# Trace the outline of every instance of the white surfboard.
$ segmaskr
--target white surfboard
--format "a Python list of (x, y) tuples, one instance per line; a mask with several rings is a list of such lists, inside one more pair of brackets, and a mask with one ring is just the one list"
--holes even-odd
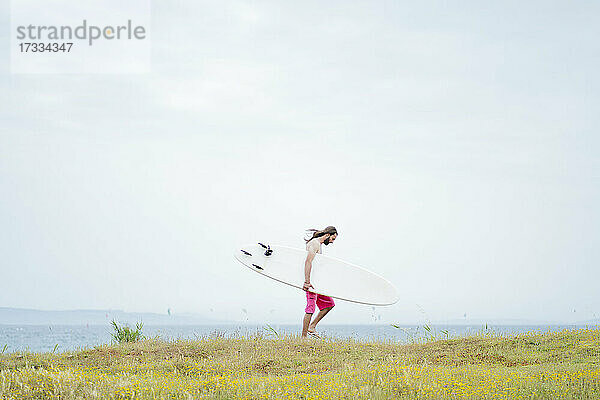
[[(339, 299), (363, 304), (376, 305), (390, 305), (396, 303), (399, 298), (398, 291), (390, 282), (378, 275), (366, 269), (335, 258), (317, 254), (313, 261), (313, 266), (311, 272), (311, 284), (315, 287), (309, 291)], [(263, 244), (259, 243), (240, 247), (234, 254), (235, 258), (244, 265), (256, 272), (280, 282), (297, 288), (302, 289), (304, 280), (304, 265), (308, 251), (284, 246)]]

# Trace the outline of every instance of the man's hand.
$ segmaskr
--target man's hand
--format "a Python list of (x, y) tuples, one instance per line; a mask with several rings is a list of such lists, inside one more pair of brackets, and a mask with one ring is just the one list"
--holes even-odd
[(308, 291), (309, 288), (314, 288), (312, 284), (309, 282), (305, 282), (304, 281), (303, 290)]

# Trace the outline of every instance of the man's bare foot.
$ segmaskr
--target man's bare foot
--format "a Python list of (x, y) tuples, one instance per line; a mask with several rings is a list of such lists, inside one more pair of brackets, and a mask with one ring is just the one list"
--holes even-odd
[(307, 330), (308, 335), (309, 335), (316, 338), (321, 338), (321, 336), (320, 335), (316, 333), (316, 327), (312, 325), (310, 325)]
[(316, 331), (308, 331), (308, 335), (315, 338), (322, 339), (322, 338), (318, 333), (317, 335)]

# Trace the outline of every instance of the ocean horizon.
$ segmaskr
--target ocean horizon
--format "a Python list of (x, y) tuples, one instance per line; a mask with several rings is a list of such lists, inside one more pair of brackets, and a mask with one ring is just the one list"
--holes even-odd
[[(318, 332), (324, 339), (335, 339), (365, 341), (382, 341), (403, 344), (422, 341), (432, 338), (443, 339), (470, 336), (481, 334), (492, 334), (502, 336), (514, 335), (529, 332), (551, 332), (597, 326), (593, 324), (522, 325), (466, 324), (399, 325), (379, 324), (345, 325), (323, 324), (318, 326)], [(0, 324), (0, 352), (6, 353), (25, 352), (66, 352), (87, 349), (111, 343), (113, 328), (109, 325), (4, 325)], [(145, 337), (169, 341), (178, 340), (190, 340), (215, 337), (259, 337), (270, 339), (292, 335), (300, 335), (301, 324), (206, 324), (202, 325), (144, 325), (142, 331)]]

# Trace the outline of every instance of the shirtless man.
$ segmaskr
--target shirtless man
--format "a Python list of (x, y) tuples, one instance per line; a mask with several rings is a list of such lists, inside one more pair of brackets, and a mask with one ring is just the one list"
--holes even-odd
[[(309, 292), (308, 289), (313, 287), (310, 282), (310, 276), (312, 268), (312, 262), (316, 254), (321, 252), (321, 244), (327, 245), (334, 242), (338, 234), (336, 228), (332, 226), (329, 226), (322, 230), (311, 229), (312, 235), (307, 241), (306, 246), (308, 253), (305, 263), (305, 280), (303, 288), (306, 291), (307, 303), (303, 320), (302, 337), (306, 337), (308, 333), (314, 336), (318, 336), (315, 331), (317, 323), (336, 305), (331, 297)], [(312, 317), (316, 307), (317, 305), (320, 311), (311, 323)]]

